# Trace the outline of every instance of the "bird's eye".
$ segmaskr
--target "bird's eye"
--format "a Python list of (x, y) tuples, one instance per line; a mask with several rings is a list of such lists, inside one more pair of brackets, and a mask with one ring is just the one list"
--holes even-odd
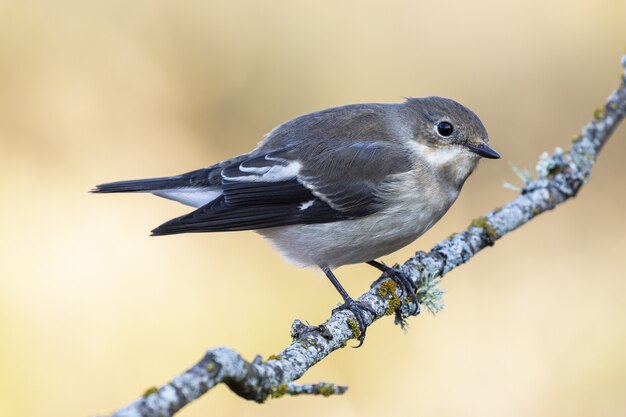
[(449, 136), (453, 133), (454, 129), (452, 125), (448, 122), (443, 121), (443, 122), (438, 123), (436, 127), (437, 129), (438, 134), (444, 137), (448, 137)]

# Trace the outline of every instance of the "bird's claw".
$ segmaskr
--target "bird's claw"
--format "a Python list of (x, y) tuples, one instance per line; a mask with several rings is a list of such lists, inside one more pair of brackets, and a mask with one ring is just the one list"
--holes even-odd
[(353, 348), (359, 348), (363, 343), (365, 338), (367, 325), (366, 324), (366, 320), (365, 313), (371, 314), (372, 318), (376, 317), (376, 312), (370, 307), (362, 303), (355, 301), (352, 299), (348, 299), (341, 305), (333, 310), (333, 313), (338, 311), (347, 310), (353, 313), (356, 323), (356, 327), (349, 323), (350, 327), (352, 326), (353, 334), (359, 342), (359, 344)]
[(388, 276), (391, 279), (401, 288), (402, 296), (406, 296), (412, 298), (412, 302), (415, 306), (412, 311), (409, 312), (409, 315), (418, 315), (420, 312), (420, 307), (419, 303), (417, 299), (417, 291), (418, 289), (416, 284), (399, 271), (393, 268), (389, 268), (385, 271)]
[[(382, 262), (378, 261), (370, 261), (369, 264), (380, 270), (399, 286), (401, 292), (400, 297), (411, 297), (414, 307), (413, 311), (409, 311), (408, 316), (420, 314), (420, 306), (417, 297), (417, 292), (418, 288), (416, 284), (397, 269), (388, 266)], [(402, 316), (401, 311), (396, 311), (397, 316)]]

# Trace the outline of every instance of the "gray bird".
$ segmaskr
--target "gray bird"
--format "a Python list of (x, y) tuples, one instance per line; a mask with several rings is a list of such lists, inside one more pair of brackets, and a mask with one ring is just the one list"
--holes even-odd
[(361, 328), (360, 345), (365, 337), (364, 313), (372, 311), (352, 300), (331, 271), (343, 265), (365, 262), (389, 274), (403, 289), (415, 295), (415, 288), (411, 281), (375, 259), (404, 247), (419, 237), (443, 216), (457, 198), (464, 183), (482, 157), (496, 159), (500, 155), (488, 146), (489, 138), (483, 124), (471, 110), (452, 100), (438, 97), (410, 98), (399, 104), (355, 104), (332, 108), (297, 117), (276, 127), (250, 152), (201, 169), (170, 177), (115, 182), (99, 185), (92, 191), (100, 193), (129, 192), (146, 192), (196, 207), (195, 211), (166, 222), (152, 231), (154, 236), (184, 233), (254, 230), (261, 234), (290, 262), (300, 267), (319, 266), (342, 296), (344, 303), (340, 308), (351, 310)]

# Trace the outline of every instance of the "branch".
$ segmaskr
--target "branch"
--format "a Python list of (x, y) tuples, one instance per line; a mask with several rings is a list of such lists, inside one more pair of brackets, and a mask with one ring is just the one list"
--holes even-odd
[[(626, 113), (626, 55), (622, 59), (623, 72), (619, 88), (612, 93), (604, 107), (594, 111), (594, 120), (585, 127), (579, 137), (574, 140), (569, 151), (558, 149), (551, 155), (544, 153), (537, 164), (537, 179), (532, 179), (529, 174), (521, 175), (524, 183), (519, 196), (505, 205), (473, 221), (468, 228), (439, 243), (428, 253), (420, 252), (396, 269), (418, 285), (417, 301), (434, 311), (439, 310), (437, 283), (439, 278), (467, 261), (484, 248), (492, 245), (503, 236), (576, 195), (581, 187), (590, 179), (592, 168), (600, 151)], [(262, 402), (269, 397), (308, 394), (325, 396), (344, 393), (348, 387), (325, 383), (310, 385), (300, 385), (293, 383), (315, 364), (359, 335), (359, 327), (352, 313), (347, 310), (335, 311), (326, 322), (319, 326), (309, 326), (296, 319), (291, 330), (293, 343), (277, 355), (273, 355), (265, 362), (259, 357), (249, 363), (231, 348), (223, 347), (209, 350), (199, 362), (163, 386), (147, 390), (143, 397), (112, 414), (116, 417), (168, 417), (218, 384), (223, 382), (236, 394), (246, 399)], [(386, 315), (395, 314), (396, 322), (403, 323), (415, 308), (413, 296), (404, 297), (395, 283), (383, 274), (359, 300), (376, 312), (375, 318), (368, 314), (365, 321), (367, 326)]]

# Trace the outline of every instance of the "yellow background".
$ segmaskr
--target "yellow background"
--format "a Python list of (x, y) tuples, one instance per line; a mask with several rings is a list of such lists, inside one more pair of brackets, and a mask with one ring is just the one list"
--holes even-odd
[[(277, 1), (33, 1), (0, 1), (0, 416), (80, 416), (109, 413), (190, 366), (209, 348), (228, 344), (248, 358), (276, 353), (290, 342), (289, 328), (294, 317), (318, 324), (340, 300), (332, 286), (316, 272), (291, 268), (253, 232), (148, 238), (149, 229), (190, 209), (149, 195), (88, 195), (91, 186), (106, 181), (176, 174), (207, 165), (248, 150), (275, 125), (302, 113), (353, 102), (397, 102), (404, 96), (440, 95), (455, 98), (478, 112), (503, 160), (483, 162), (448, 215), (420, 240), (384, 261), (404, 261), (416, 250), (425, 249), (515, 196), (502, 182), (519, 183), (508, 163), (533, 168), (539, 154), (568, 144), (618, 82), (620, 57), (626, 50), (626, 1), (609, 1)], [(576, 199), (532, 221), (445, 278), (447, 308), (435, 318), (425, 313), (413, 320), (406, 336), (389, 318), (373, 325), (363, 348), (338, 351), (303, 377), (302, 382), (333, 381), (351, 386), (346, 396), (331, 398), (284, 398), (259, 405), (240, 399), (221, 386), (181, 412), (180, 416), (364, 416), (413, 415), (436, 416), (626, 416), (626, 162), (625, 128), (616, 132), (601, 156), (593, 178)], [(367, 266), (349, 266), (337, 272), (351, 294), (361, 294), (378, 274)]]

